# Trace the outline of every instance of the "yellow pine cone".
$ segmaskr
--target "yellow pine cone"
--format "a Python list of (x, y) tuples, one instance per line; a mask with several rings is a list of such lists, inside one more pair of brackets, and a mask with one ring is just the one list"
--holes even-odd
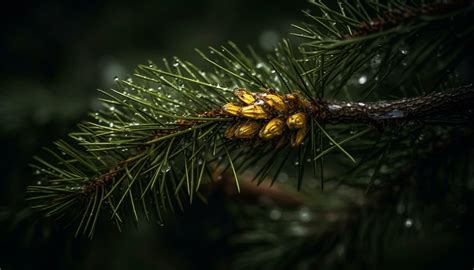
[(312, 107), (312, 105), (310, 101), (304, 98), (300, 97), (298, 99), (298, 104), (300, 108), (307, 109)]
[(296, 133), (292, 136), (291, 141), (291, 146), (295, 147), (300, 145), (303, 141), (306, 135), (307, 131), (307, 127), (305, 126), (300, 129), (298, 129)]
[(255, 100), (255, 98), (253, 94), (245, 89), (241, 88), (234, 91), (234, 95), (238, 98), (243, 102), (246, 104), (252, 104)]
[(267, 94), (263, 96), (262, 97), (266, 104), (270, 106), (272, 108), (281, 113), (286, 111), (287, 109), (287, 107), (282, 97), (279, 96), (274, 94)]
[(306, 115), (303, 113), (299, 112), (299, 113), (294, 114), (289, 117), (288, 118), (286, 122), (288, 127), (291, 129), (299, 129), (305, 126), (306, 124)]
[(259, 137), (266, 140), (272, 139), (276, 137), (281, 136), (284, 130), (284, 126), (285, 124), (283, 120), (276, 118), (275, 118), (270, 121), (261, 129), (259, 133)]
[(240, 139), (246, 139), (251, 138), (260, 130), (261, 126), (262, 125), (256, 122), (247, 122), (237, 126), (234, 132), (234, 137)]
[(234, 136), (234, 134), (237, 129), (239, 125), (233, 125), (229, 127), (228, 127), (224, 133), (224, 137), (228, 139), (232, 139)]
[(225, 112), (231, 115), (236, 116), (240, 116), (240, 111), (241, 107), (236, 105), (232, 103), (226, 103), (222, 108)]
[(257, 119), (265, 119), (269, 117), (269, 115), (264, 109), (262, 106), (254, 105), (247, 105), (249, 106), (245, 106), (240, 109), (240, 115), (241, 115), (248, 118)]

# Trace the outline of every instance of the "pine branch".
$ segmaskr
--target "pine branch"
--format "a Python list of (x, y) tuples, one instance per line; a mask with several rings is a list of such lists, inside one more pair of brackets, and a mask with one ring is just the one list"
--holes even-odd
[(339, 101), (323, 102), (315, 111), (316, 118), (323, 122), (338, 123), (342, 122), (353, 123), (382, 123), (406, 121), (410, 121), (435, 120), (436, 118), (447, 119), (451, 116), (460, 115), (460, 117), (472, 117), (472, 109), (474, 106), (474, 88), (471, 85), (467, 86), (440, 92), (435, 92), (416, 97), (390, 101), (364, 102), (343, 102)]
[[(259, 57), (252, 49), (246, 54), (233, 43), (218, 49), (210, 48), (209, 54), (197, 51), (210, 66), (206, 71), (178, 58), (171, 62), (166, 59), (160, 64), (151, 63), (137, 67), (133, 78), (117, 81), (116, 88), (102, 92), (103, 109), (91, 115), (90, 119), (81, 123), (68, 142), (57, 142), (55, 151), (49, 150), (50, 160), (37, 158), (34, 166), (40, 182), (28, 188), (32, 204), (48, 215), (78, 220), (77, 234), (82, 232), (92, 236), (99, 216), (107, 209), (113, 222), (120, 226), (128, 215), (137, 223), (142, 216), (161, 223), (167, 211), (181, 210), (201, 196), (200, 186), (213, 183), (212, 171), (222, 168), (232, 170), (235, 186), (239, 188), (239, 174), (251, 168), (256, 169), (254, 180), (259, 184), (269, 177), (272, 184), (289, 164), (297, 165), (297, 188), (309, 174), (325, 184), (324, 161), (335, 152), (342, 153), (341, 166), (353, 166), (354, 170), (380, 165), (376, 160), (381, 149), (390, 149), (394, 155), (408, 148), (391, 149), (389, 135), (377, 133), (366, 124), (406, 120), (427, 121), (435, 117), (447, 122), (459, 120), (459, 115), (470, 117), (473, 100), (472, 86), (444, 91), (460, 83), (431, 83), (445, 77), (470, 49), (473, 35), (468, 8), (455, 14), (453, 23), (435, 36), (429, 31), (439, 23), (447, 24), (443, 16), (423, 21), (423, 27), (413, 27), (409, 24), (394, 32), (385, 32), (376, 37), (362, 40), (343, 40), (345, 33), (365, 19), (364, 11), (346, 3), (340, 12), (328, 10), (326, 6), (318, 6), (338, 21), (335, 27), (332, 19), (314, 18), (324, 28), (315, 35), (323, 35), (320, 41), (313, 40), (299, 47), (285, 39), (268, 58)], [(401, 145), (409, 141), (406, 134), (416, 131), (413, 126), (402, 124), (396, 127)], [(415, 47), (410, 53), (398, 51), (402, 43), (409, 44), (413, 41)], [(388, 8), (377, 5), (376, 11), (380, 14)], [(440, 45), (449, 52), (438, 54)], [(415, 77), (412, 69), (422, 70)], [(418, 76), (430, 84), (420, 83)], [(418, 91), (431, 92), (422, 96)], [(460, 34), (452, 29), (464, 29)], [(394, 96), (404, 98), (389, 101)], [(352, 46), (340, 46), (349, 42)], [(343, 15), (350, 10), (352, 15)]]

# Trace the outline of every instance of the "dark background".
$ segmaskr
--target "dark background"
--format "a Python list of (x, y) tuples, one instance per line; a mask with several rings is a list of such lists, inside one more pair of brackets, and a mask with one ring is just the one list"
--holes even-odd
[[(98, 108), (96, 88), (106, 89), (112, 86), (114, 76), (125, 77), (133, 73), (134, 66), (150, 59), (155, 62), (164, 57), (178, 56), (198, 63), (202, 62), (194, 52), (194, 47), (206, 51), (207, 46), (219, 46), (231, 40), (240, 45), (251, 45), (262, 53), (268, 52), (276, 42), (291, 31), (290, 24), (303, 20), (300, 10), (310, 7), (305, 1), (225, 0), (182, 1), (176, 0), (155, 1), (11, 1), (2, 4), (0, 15), (0, 129), (1, 156), (0, 169), (0, 266), (1, 270), (18, 269), (152, 269), (227, 269), (226, 257), (229, 252), (225, 243), (212, 243), (212, 236), (195, 239), (191, 229), (178, 227), (182, 223), (207, 218), (193, 215), (201, 213), (199, 204), (182, 217), (181, 221), (162, 229), (141, 223), (138, 228), (125, 228), (122, 234), (110, 229), (110, 223), (100, 227), (93, 240), (75, 239), (67, 227), (48, 220), (32, 218), (30, 210), (23, 210), (25, 186), (32, 182), (32, 172), (28, 165), (34, 154), (41, 154), (41, 147), (52, 146), (52, 141), (66, 136), (88, 112)], [(225, 230), (228, 226), (224, 211), (217, 205), (206, 207), (204, 212), (211, 217), (208, 225)], [(201, 244), (199, 239), (208, 239)]]

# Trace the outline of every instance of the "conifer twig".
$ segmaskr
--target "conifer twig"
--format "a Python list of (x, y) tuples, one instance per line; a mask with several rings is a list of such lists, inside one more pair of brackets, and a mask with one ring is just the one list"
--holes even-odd
[(324, 102), (315, 112), (316, 118), (326, 122), (366, 123), (398, 121), (403, 120), (421, 120), (450, 115), (463, 112), (470, 115), (470, 111), (474, 106), (474, 88), (470, 85), (446, 91), (435, 92), (420, 96), (411, 98), (405, 98), (391, 101), (361, 102), (350, 102), (336, 101)]

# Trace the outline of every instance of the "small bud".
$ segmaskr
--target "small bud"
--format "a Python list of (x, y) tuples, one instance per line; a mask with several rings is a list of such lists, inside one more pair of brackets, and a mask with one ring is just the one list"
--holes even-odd
[(240, 114), (244, 116), (245, 117), (255, 119), (265, 119), (269, 117), (269, 114), (264, 110), (262, 106), (254, 105), (247, 105), (249, 106), (242, 107), (240, 110)]
[(259, 130), (261, 128), (261, 124), (260, 124), (256, 122), (246, 122), (237, 126), (235, 132), (234, 130), (234, 134), (235, 138), (244, 139), (252, 138)]
[(298, 105), (300, 108), (307, 109), (312, 107), (312, 105), (310, 101), (302, 97), (299, 97), (298, 100)]
[(287, 107), (283, 99), (279, 96), (275, 94), (268, 94), (262, 97), (264, 99), (266, 104), (277, 111), (281, 113), (287, 110)]
[(299, 129), (305, 126), (306, 124), (306, 115), (303, 113), (299, 112), (299, 113), (294, 114), (289, 117), (288, 118), (286, 122), (288, 127), (291, 129)]
[(302, 128), (297, 130), (297, 132), (292, 136), (291, 141), (291, 145), (294, 147), (299, 146), (303, 141), (306, 135), (307, 131), (307, 127), (305, 126)]
[(240, 111), (241, 107), (236, 105), (232, 103), (226, 103), (222, 108), (225, 112), (231, 115), (236, 116), (240, 116)]
[(270, 121), (261, 129), (259, 133), (259, 137), (265, 140), (273, 139), (274, 138), (282, 135), (284, 128), (284, 121), (280, 119), (276, 118), (275, 118)]
[(234, 134), (236, 130), (239, 125), (233, 125), (229, 127), (228, 127), (224, 133), (224, 137), (228, 139), (232, 139), (234, 136)]
[(245, 89), (243, 89), (241, 88), (234, 91), (234, 95), (238, 98), (243, 102), (246, 104), (252, 104), (255, 100), (255, 99), (254, 95)]
[(288, 101), (296, 101), (296, 95), (294, 94), (286, 94), (285, 97)]
[(286, 94), (285, 97), (285, 101), (287, 106), (289, 110), (295, 109), (297, 104), (298, 98), (296, 94)]

